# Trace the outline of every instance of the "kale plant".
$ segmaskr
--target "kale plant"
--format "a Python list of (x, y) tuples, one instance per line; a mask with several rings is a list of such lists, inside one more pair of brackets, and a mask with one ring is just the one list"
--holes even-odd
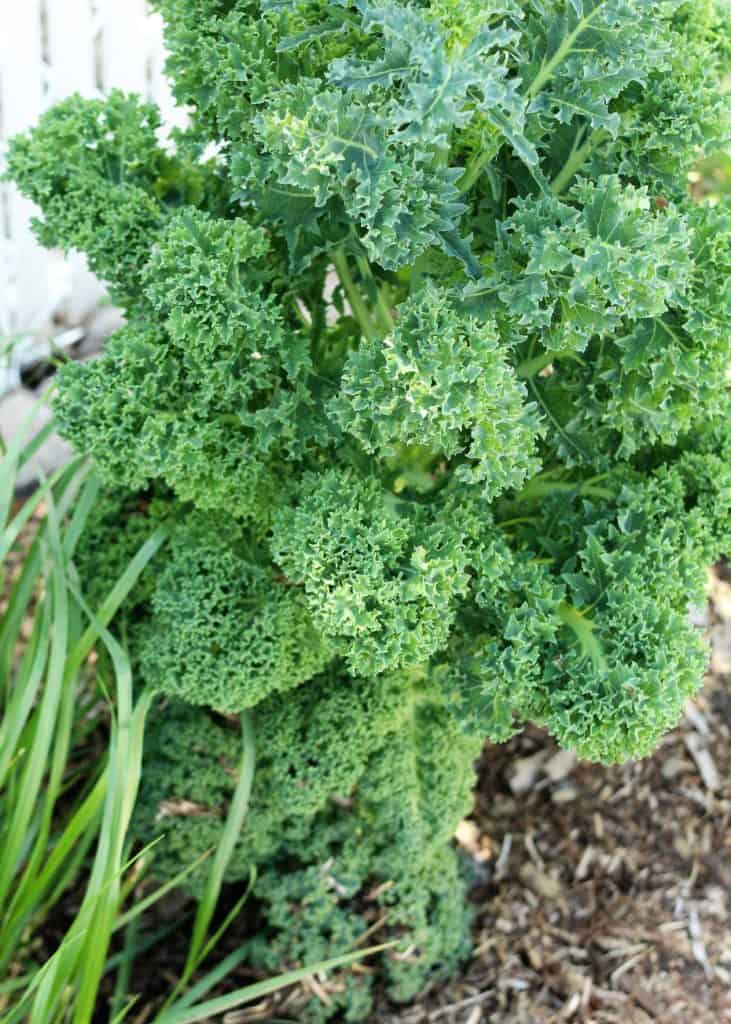
[[(252, 945), (252, 956), (269, 968), (338, 953), (367, 935), (401, 940), (382, 963), (393, 997), (406, 1000), (469, 953), (464, 874), (448, 841), (469, 806), (474, 763), (485, 737), (501, 742), (532, 720), (584, 758), (609, 762), (648, 755), (701, 681), (707, 654), (686, 613), (688, 600), (702, 600), (705, 566), (731, 547), (731, 433), (728, 383), (731, 280), (731, 208), (690, 201), (686, 176), (696, 160), (725, 143), (729, 121), (720, 84), (731, 49), (728, 17), (705, 0), (156, 0), (165, 21), (175, 95), (191, 112), (190, 127), (163, 145), (155, 108), (119, 91), (102, 100), (67, 99), (11, 144), (9, 174), (43, 211), (35, 227), (44, 244), (81, 249), (128, 316), (101, 359), (61, 369), (55, 410), (62, 433), (93, 459), (110, 487), (77, 562), (88, 593), (101, 593), (155, 520), (167, 522), (171, 540), (130, 599), (123, 628), (140, 678), (164, 696), (152, 725), (137, 829), (142, 839), (158, 838), (156, 870), (170, 876), (219, 836), (241, 740), (230, 714), (252, 709), (260, 754), (251, 812), (228, 870), (232, 881), (259, 865), (258, 891), (269, 926)], [(349, 977), (318, 1014), (368, 1015), (370, 975)]]

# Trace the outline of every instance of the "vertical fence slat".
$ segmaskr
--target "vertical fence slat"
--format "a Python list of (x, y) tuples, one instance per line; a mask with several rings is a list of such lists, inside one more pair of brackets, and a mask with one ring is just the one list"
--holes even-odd
[[(24, 0), (19, 4), (13, 4), (12, 17), (6, 16), (0, 41), (2, 92), (2, 132), (7, 139), (36, 121), (43, 108), (44, 100), (40, 0)], [(15, 256), (10, 272), (10, 280), (5, 282), (4, 295), (0, 295), (6, 329), (13, 333), (27, 328), (38, 329), (49, 314), (49, 300), (46, 257), (34, 241), (29, 224), (30, 218), (37, 212), (34, 206), (20, 195), (13, 187), (5, 186), (6, 216)]]
[(3, 130), (9, 136), (34, 122), (43, 106), (43, 81), (40, 0), (24, 0), (23, 4), (13, 5), (12, 17), (5, 17), (0, 42), (3, 63), (2, 74), (4, 84), (3, 97)]
[(75, 92), (88, 96), (94, 95), (96, 90), (94, 45), (93, 41), (94, 29), (90, 0), (47, 0), (49, 66), (48, 71), (49, 89), (48, 102), (55, 102)]
[(147, 91), (147, 60), (150, 32), (145, 0), (104, 0), (101, 9), (103, 21), (102, 40), (103, 81), (105, 89), (114, 86), (129, 92), (135, 92), (144, 96)]
[(149, 15), (148, 20), (148, 26), (150, 34), (150, 47), (148, 92), (149, 98), (159, 106), (163, 124), (168, 128), (184, 126), (187, 119), (184, 109), (176, 107), (168, 80), (165, 75), (164, 68), (166, 57), (163, 34), (163, 25), (161, 16), (156, 12)]

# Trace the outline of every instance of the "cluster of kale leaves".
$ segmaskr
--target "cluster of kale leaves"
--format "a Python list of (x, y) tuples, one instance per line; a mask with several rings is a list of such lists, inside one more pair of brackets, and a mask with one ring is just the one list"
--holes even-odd
[[(270, 928), (251, 949), (266, 968), (326, 956), (354, 944), (383, 912), (383, 934), (407, 936), (385, 963), (394, 996), (407, 999), (469, 950), (462, 878), (447, 841), (469, 806), (473, 764), (485, 736), (502, 741), (531, 719), (584, 757), (611, 762), (648, 754), (701, 681), (706, 653), (685, 612), (702, 589), (705, 566), (731, 545), (731, 426), (726, 374), (731, 353), (731, 208), (690, 202), (685, 185), (694, 160), (724, 144), (729, 122), (719, 82), (731, 53), (730, 21), (710, 0), (302, 0), (156, 0), (164, 17), (175, 95), (191, 111), (191, 126), (163, 145), (156, 109), (115, 91), (106, 101), (66, 99), (10, 147), (9, 173), (43, 211), (36, 228), (44, 244), (82, 249), (128, 317), (99, 360), (62, 368), (55, 410), (63, 434), (93, 459), (109, 488), (77, 560), (90, 599), (101, 596), (155, 522), (165, 522), (171, 540), (130, 599), (123, 628), (141, 681), (167, 696), (152, 725), (137, 829), (142, 837), (167, 836), (156, 852), (156, 871), (171, 875), (220, 834), (240, 740), (228, 715), (252, 708), (260, 754), (252, 810), (228, 871), (235, 880), (256, 864)], [(368, 975), (349, 977), (329, 1008), (313, 1003), (312, 1019), (344, 1008), (352, 1021), (369, 1012)]]

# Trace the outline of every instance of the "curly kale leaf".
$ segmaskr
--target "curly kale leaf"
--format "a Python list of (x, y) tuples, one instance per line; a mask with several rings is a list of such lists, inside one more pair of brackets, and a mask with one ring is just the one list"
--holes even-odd
[(596, 497), (580, 499), (578, 486), (573, 497), (558, 485), (556, 495), (542, 498), (540, 507), (515, 519), (515, 536), (507, 540), (493, 527), (478, 544), (472, 586), (476, 609), (468, 605), (461, 613), (447, 662), (437, 660), (436, 674), (462, 727), (505, 740), (527, 718), (545, 724), (564, 746), (576, 749), (582, 757), (608, 762), (647, 755), (680, 716), (684, 702), (699, 687), (707, 654), (702, 639), (687, 620), (687, 600), (702, 600), (703, 568), (731, 545), (731, 476), (727, 429), (718, 436), (710, 431), (646, 477), (624, 468), (604, 479)]
[(229, 713), (256, 705), (271, 694), (299, 686), (322, 670), (334, 653), (315, 630), (302, 595), (270, 570), (249, 561), (239, 548), (244, 544), (239, 530), (226, 519), (209, 521), (198, 519), (177, 528), (172, 535), (168, 562), (158, 579), (151, 603), (151, 615), (140, 641), (141, 666), (145, 681), (166, 694)]
[[(523, 357), (517, 368), (549, 419), (549, 441), (562, 460), (602, 463), (609, 459), (626, 459), (648, 443), (672, 443), (701, 416), (713, 415), (721, 392), (716, 385), (731, 354), (727, 330), (728, 213), (708, 208), (679, 208), (666, 202), (656, 204), (646, 191), (623, 183), (618, 176), (604, 176), (593, 182), (582, 180), (571, 189), (567, 200), (538, 198), (518, 201), (518, 210), (500, 226), (493, 274), (481, 284), (466, 290), (470, 308), (490, 308)], [(704, 297), (702, 281), (708, 278), (709, 288)]]
[(401, 726), (373, 756), (358, 786), (356, 810), (370, 841), (360, 853), (366, 872), (370, 866), (378, 877), (394, 880), (393, 886), (385, 886), (378, 897), (391, 928), (408, 930), (410, 955), (394, 956), (386, 960), (391, 996), (401, 1001), (413, 998), (426, 984), (450, 973), (469, 953), (467, 934), (470, 912), (464, 901), (465, 884), (453, 851), (447, 845), (454, 831), (447, 823), (459, 821), (470, 808), (475, 764), (482, 740), (462, 735), (446, 710), (437, 688), (416, 679), (402, 698), (405, 704)]
[(479, 110), (492, 126), (506, 137), (529, 166), (538, 163), (538, 154), (525, 137), (525, 102), (519, 92), (516, 79), (508, 77), (510, 53), (518, 47), (520, 33), (507, 25), (481, 25), (466, 45), (450, 47), (449, 40), (436, 19), (430, 19), (416, 8), (392, 2), (378, 5), (364, 3), (359, 5), (365, 32), (378, 34), (382, 39), (383, 53), (374, 59), (341, 58), (331, 62), (329, 80), (344, 89), (370, 94), (375, 90), (388, 90), (386, 103), (381, 102), (381, 121), (395, 127), (394, 138), (447, 150), (451, 131), (464, 128)]
[(542, 721), (544, 709), (542, 689), (544, 661), (554, 650), (561, 624), (557, 612), (565, 595), (565, 586), (532, 558), (514, 554), (499, 530), (492, 526), (488, 535), (487, 528), (475, 557), (473, 584), (475, 607), (467, 606), (461, 610), (447, 661), (435, 664), (434, 673), (446, 697), (449, 708), (466, 732), (477, 735), (486, 735), (494, 742), (505, 742), (529, 720)]
[(195, 211), (183, 211), (171, 219), (144, 271), (144, 284), (150, 303), (164, 324), (183, 372), (192, 385), (190, 399), (198, 409), (209, 409), (237, 428), (249, 428), (255, 451), (268, 454), (273, 448), (283, 450), (288, 457), (300, 454), (313, 435), (326, 444), (328, 437), (313, 410), (314, 403), (307, 386), (311, 365), (306, 336), (288, 324), (286, 314), (276, 296), (263, 289), (277, 271), (269, 264), (270, 252), (264, 233), (242, 221), (223, 221)]
[(682, 467), (660, 476), (661, 487), (628, 484), (621, 494), (615, 511), (603, 520), (600, 509), (590, 504), (583, 509), (583, 541), (574, 557), (564, 564), (562, 577), (568, 585), (569, 601), (558, 609), (564, 626), (561, 655), (546, 665), (547, 706), (546, 723), (563, 745), (575, 747), (581, 755), (596, 760), (617, 761), (649, 754), (665, 731), (678, 722), (684, 702), (699, 687), (707, 655), (702, 638), (688, 622), (687, 601), (697, 596), (705, 552), (695, 544), (698, 532), (704, 533), (707, 525), (691, 515), (684, 525), (675, 502), (682, 494)]
[(680, 198), (685, 194), (687, 173), (700, 157), (727, 148), (730, 137), (728, 104), (718, 88), (719, 79), (726, 73), (731, 59), (731, 16), (726, 6), (711, 0), (696, 0), (692, 3), (669, 4), (660, 22), (666, 37), (666, 53), (659, 65), (648, 73), (646, 89), (632, 89), (624, 106), (621, 129), (615, 143), (601, 145), (589, 164), (604, 168), (612, 160), (623, 175), (642, 181), (659, 192)]
[(102, 358), (85, 364), (69, 363), (61, 369), (55, 409), (60, 433), (79, 449), (92, 454), (104, 478), (112, 485), (142, 491), (152, 480), (164, 480), (181, 498), (209, 509), (228, 507), (236, 516), (266, 523), (271, 515), (271, 506), (287, 475), (286, 463), (271, 462), (258, 453), (249, 430), (228, 421), (224, 410), (218, 412), (197, 404), (193, 381), (187, 378), (167, 335), (155, 328), (129, 324), (114, 335)]
[(41, 244), (84, 251), (92, 270), (108, 283), (112, 300), (134, 311), (143, 303), (141, 271), (164, 224), (167, 212), (180, 201), (205, 203), (207, 170), (188, 161), (183, 154), (170, 157), (157, 140), (160, 118), (157, 108), (114, 89), (105, 100), (92, 100), (73, 95), (47, 111), (32, 131), (11, 140), (8, 155), (8, 173), (23, 193), (41, 206), (42, 216), (33, 222)]
[[(176, 518), (177, 509), (167, 493), (115, 490), (102, 492), (95, 502), (74, 551), (74, 565), (78, 573), (84, 598), (91, 609), (98, 609), (122, 576), (132, 559), (153, 532), (156, 526), (167, 525)], [(122, 615), (115, 623), (118, 627), (123, 620), (125, 629), (129, 629), (129, 618), (145, 618), (155, 588), (157, 576), (165, 564), (169, 549), (166, 543), (147, 567), (125, 600)]]
[(305, 478), (299, 505), (281, 510), (275, 517), (272, 539), (272, 556), (292, 581), (302, 584), (315, 624), (337, 644), (353, 674), (362, 676), (419, 663), (446, 644), (455, 613), (456, 598), (466, 590), (467, 550), (459, 530), (446, 521), (434, 522), (425, 510), (393, 498), (375, 481), (341, 469)]
[(265, 292), (263, 283), (273, 275), (266, 263), (268, 249), (263, 233), (242, 222), (220, 220), (200, 211), (183, 211), (170, 216), (141, 275), (149, 308), (155, 313), (158, 322), (133, 321), (114, 336), (101, 360), (63, 367), (56, 410), (61, 432), (80, 448), (93, 454), (106, 477), (116, 484), (138, 490), (154, 479), (165, 480), (183, 500), (190, 500), (203, 508), (229, 508), (234, 514), (267, 523), (273, 502), (290, 471), (286, 463), (303, 455), (311, 445), (328, 443), (332, 434), (309, 387), (311, 364), (305, 335), (293, 327), (276, 295)]
[(681, 214), (672, 208), (653, 210), (648, 191), (625, 185), (617, 176), (606, 176), (595, 182), (582, 181), (572, 188), (568, 202), (553, 198), (518, 200), (516, 211), (500, 227), (495, 274), (490, 280), (467, 291), (469, 295), (479, 290), (496, 295), (508, 324), (527, 334), (535, 332), (541, 346), (552, 353), (583, 352), (592, 338), (606, 339), (625, 332), (627, 322), (660, 317), (683, 297), (691, 270), (687, 225)]
[[(132, 831), (144, 844), (158, 839), (153, 866), (156, 876), (171, 878), (218, 843), (237, 778), (236, 770), (241, 758), (241, 736), (236, 727), (214, 719), (208, 712), (177, 702), (167, 702), (157, 709), (146, 730), (142, 781), (132, 820)], [(230, 863), (227, 878), (245, 877), (249, 867), (234, 857)], [(189, 877), (189, 883), (195, 892), (201, 892), (203, 880), (197, 871)], [(271, 842), (268, 836), (261, 848), (271, 849)]]
[[(368, 927), (363, 908), (384, 918), (384, 936), (397, 938), (406, 955), (385, 955), (384, 964), (394, 997), (407, 1000), (429, 980), (441, 978), (469, 953), (464, 885), (454, 853), (447, 845), (453, 823), (468, 809), (480, 741), (464, 737), (444, 709), (439, 692), (416, 673), (356, 681), (328, 672), (290, 694), (285, 704), (275, 697), (264, 701), (254, 713), (260, 757), (247, 822), (237, 843), (226, 878), (246, 878), (252, 862), (264, 865), (254, 891), (264, 902), (265, 925), (251, 946), (255, 963), (268, 967), (296, 961), (306, 953), (327, 956), (339, 951), (339, 942), (356, 940)], [(135, 822), (136, 834), (145, 841), (157, 840), (153, 871), (169, 878), (215, 842), (233, 792), (240, 737), (235, 725), (213, 718), (208, 712), (172, 702), (160, 707), (147, 732), (145, 771)], [(354, 1021), (369, 1012), (368, 985), (356, 984), (337, 1001)]]
[[(460, 169), (436, 166), (428, 153), (400, 142), (369, 106), (332, 89), (322, 89), (317, 81), (304, 81), (281, 87), (253, 121), (254, 142), (237, 148), (232, 161), (232, 176), (245, 207), (261, 208), (284, 231), (295, 268), (303, 265), (299, 253), (308, 260), (325, 246), (348, 239), (351, 224), (358, 227), (360, 241), (371, 259), (384, 268), (395, 269), (410, 262), (431, 245), (452, 250), (454, 236), (460, 236), (459, 221), (465, 209), (457, 185)], [(467, 256), (470, 268), (474, 268), (474, 259)]]
[(356, 437), (366, 451), (392, 456), (400, 445), (421, 445), (452, 459), (460, 457), (454, 476), (461, 481), (480, 485), (487, 501), (509, 487), (519, 487), (538, 468), (533, 439), (539, 428), (534, 406), (526, 402), (526, 387), (516, 379), (495, 325), (458, 314), (448, 293), (429, 285), (399, 307), (395, 331), (379, 343), (363, 345), (348, 357), (337, 398), (331, 404), (341, 428)]
[(669, 46), (659, 23), (663, 12), (670, 5), (662, 0), (569, 0), (569, 2), (536, 4), (531, 16), (526, 23), (526, 33), (531, 39), (531, 61), (525, 73), (526, 95), (530, 101), (529, 112), (566, 124), (582, 118), (592, 129), (601, 129), (616, 137), (620, 125), (620, 115), (609, 107), (631, 83), (645, 84), (649, 73), (669, 52)]

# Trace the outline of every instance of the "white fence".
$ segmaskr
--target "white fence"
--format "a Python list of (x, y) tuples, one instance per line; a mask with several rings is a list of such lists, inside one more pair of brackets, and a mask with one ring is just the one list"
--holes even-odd
[[(0, 162), (6, 139), (32, 125), (46, 108), (73, 92), (97, 97), (113, 86), (136, 92), (160, 105), (164, 120), (179, 122), (163, 72), (164, 56), (160, 18), (147, 12), (146, 0), (0, 0)], [(34, 240), (28, 223), (35, 209), (9, 185), (0, 185), (0, 350), (3, 338), (23, 338), (15, 364), (53, 330), (53, 324), (70, 326), (80, 322), (104, 293), (78, 255), (65, 261), (60, 253), (43, 251)], [(4, 388), (0, 378), (0, 395), (10, 384), (6, 367)]]

